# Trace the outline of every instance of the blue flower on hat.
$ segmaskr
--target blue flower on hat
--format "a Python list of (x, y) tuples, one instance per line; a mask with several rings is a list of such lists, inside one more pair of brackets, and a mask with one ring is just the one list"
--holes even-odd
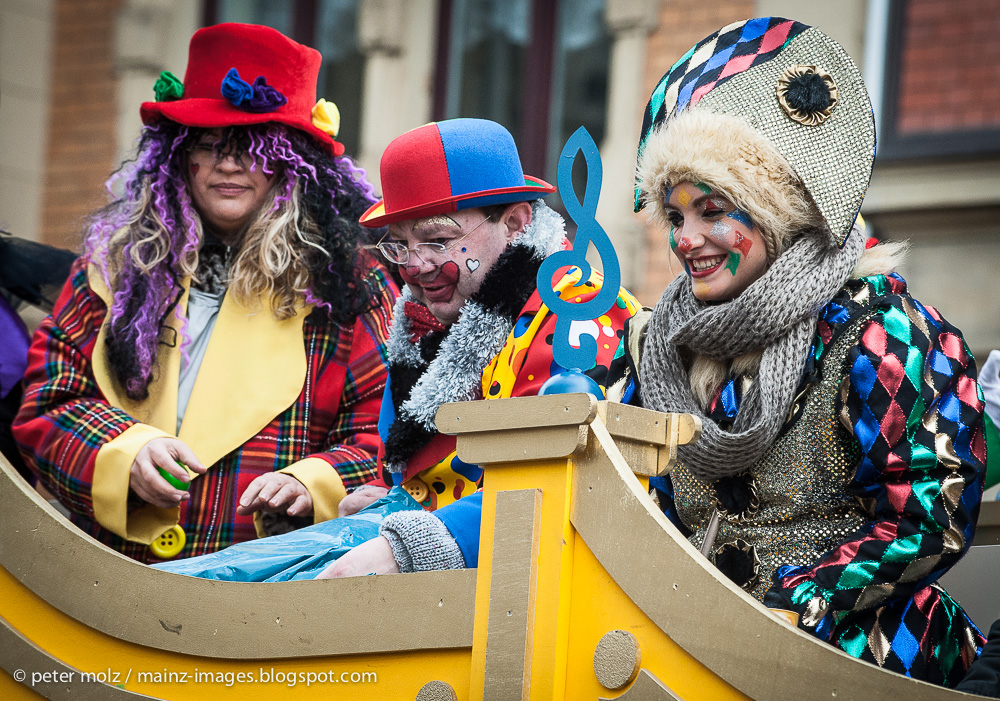
[(252, 87), (253, 91), (252, 97), (247, 105), (241, 105), (240, 108), (250, 112), (259, 113), (271, 112), (287, 103), (287, 98), (279, 91), (275, 87), (267, 85), (264, 76), (258, 76), (255, 80)]
[(250, 100), (253, 95), (253, 87), (248, 83), (241, 79), (236, 68), (231, 68), (227, 73), (221, 85), (221, 92), (224, 98), (230, 101), (235, 107), (240, 108), (243, 103)]
[(231, 68), (222, 83), (221, 90), (223, 97), (230, 101), (237, 109), (253, 113), (264, 113), (271, 112), (288, 103), (287, 99), (282, 93), (272, 86), (268, 86), (264, 76), (258, 76), (252, 85), (243, 80), (239, 75), (236, 68)]

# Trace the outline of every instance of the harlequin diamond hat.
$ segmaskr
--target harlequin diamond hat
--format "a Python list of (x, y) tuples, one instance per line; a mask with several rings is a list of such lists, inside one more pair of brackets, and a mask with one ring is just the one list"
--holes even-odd
[[(843, 245), (860, 210), (871, 175), (875, 152), (875, 128), (871, 105), (859, 69), (841, 46), (817, 29), (785, 18), (765, 17), (730, 24), (697, 43), (660, 79), (646, 107), (640, 138), (635, 210), (663, 195), (650, 191), (651, 156), (645, 150), (677, 123), (698, 122), (707, 145), (731, 152), (740, 163), (708, 165), (728, 178), (738, 191), (741, 187), (739, 170), (748, 165), (759, 173), (773, 171), (774, 160), (786, 162), (809, 195), (837, 245)], [(659, 142), (657, 148), (672, 151), (665, 159), (676, 172), (698, 173), (699, 166), (677, 163), (677, 151), (686, 147), (676, 139), (671, 143)], [(724, 143), (737, 138), (743, 127), (752, 136), (764, 137), (750, 147)], [(713, 139), (708, 123), (724, 127)], [(765, 197), (778, 193), (785, 185), (779, 183)], [(736, 119), (714, 121), (710, 115), (720, 115)], [(771, 209), (781, 201), (770, 198)]]
[(345, 147), (334, 139), (339, 128), (339, 114), (335, 105), (316, 98), (316, 85), (322, 57), (318, 51), (295, 42), (273, 28), (247, 24), (225, 23), (197, 30), (190, 41), (188, 62), (183, 83), (165, 71), (154, 87), (157, 101), (143, 103), (140, 112), (144, 125), (165, 118), (187, 126), (209, 128), (279, 122), (304, 132), (335, 156), (342, 155)]
[(483, 119), (460, 118), (427, 124), (405, 133), (391, 142), (382, 156), (380, 170), (383, 198), (361, 216), (361, 225), (374, 228), (403, 220), (449, 213), (464, 209), (539, 199), (555, 191), (555, 187), (540, 179), (524, 175), (513, 137), (501, 124)]

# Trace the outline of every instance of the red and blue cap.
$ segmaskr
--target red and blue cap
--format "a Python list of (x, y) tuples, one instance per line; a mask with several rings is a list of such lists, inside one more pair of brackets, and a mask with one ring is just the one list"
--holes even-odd
[(380, 170), (383, 198), (364, 213), (360, 219), (362, 225), (373, 228), (404, 220), (449, 213), (464, 209), (539, 199), (555, 191), (554, 186), (540, 179), (524, 175), (514, 140), (508, 130), (496, 122), (481, 119), (462, 118), (427, 124), (405, 133), (391, 142), (382, 156)]

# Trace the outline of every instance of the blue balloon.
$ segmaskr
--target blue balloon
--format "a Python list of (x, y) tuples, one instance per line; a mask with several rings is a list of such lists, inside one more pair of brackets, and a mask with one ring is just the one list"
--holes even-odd
[(591, 394), (599, 400), (605, 399), (605, 395), (596, 381), (577, 369), (572, 369), (553, 375), (543, 383), (538, 393), (540, 395), (583, 393)]

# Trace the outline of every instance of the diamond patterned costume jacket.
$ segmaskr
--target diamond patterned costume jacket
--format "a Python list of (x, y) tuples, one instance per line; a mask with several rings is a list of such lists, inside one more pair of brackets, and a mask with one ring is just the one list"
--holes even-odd
[[(51, 316), (45, 320), (33, 339), (25, 382), (25, 399), (14, 426), (14, 434), (29, 465), (69, 512), (74, 523), (110, 547), (143, 562), (157, 561), (146, 546), (177, 523), (184, 530), (186, 542), (179, 556), (205, 554), (257, 536), (253, 517), (235, 514), (239, 497), (256, 476), (279, 469), (291, 473), (306, 485), (313, 499), (315, 521), (333, 518), (345, 490), (373, 477), (378, 447), (377, 418), (386, 375), (385, 344), (389, 319), (397, 291), (383, 267), (375, 265), (370, 273), (378, 291), (377, 305), (348, 328), (329, 324), (306, 308), (286, 321), (242, 308), (229, 294), (225, 297), (179, 431), (176, 409), (181, 348), (160, 342), (159, 371), (150, 385), (150, 399), (136, 403), (117, 390), (108, 372), (102, 327), (109, 295), (99, 274), (77, 263)], [(176, 435), (186, 442), (209, 470), (190, 484), (191, 498), (176, 509), (160, 509), (139, 500), (129, 489), (129, 469), (140, 448), (153, 437)], [(174, 316), (170, 325), (177, 333), (181, 322)], [(178, 307), (186, 308), (186, 293)]]
[[(908, 296), (903, 278), (893, 275), (853, 280), (820, 312), (816, 337), (795, 405), (778, 439), (749, 472), (705, 485), (679, 464), (670, 477), (651, 479), (665, 512), (700, 548), (712, 510), (718, 508), (724, 518), (713, 548), (714, 563), (735, 582), (769, 606), (798, 612), (800, 627), (852, 655), (908, 676), (954, 687), (982, 648), (982, 635), (957, 604), (935, 583), (962, 555), (971, 543), (981, 499), (985, 452), (982, 424), (983, 403), (976, 381), (976, 365), (960, 333), (936, 312)], [(707, 411), (724, 428), (738, 413), (744, 378), (729, 378)]]

